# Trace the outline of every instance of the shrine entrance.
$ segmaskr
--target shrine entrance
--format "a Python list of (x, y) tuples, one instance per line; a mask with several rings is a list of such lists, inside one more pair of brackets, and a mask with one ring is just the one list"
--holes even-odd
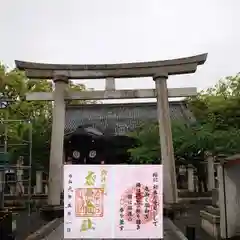
[[(100, 164), (103, 162), (106, 164), (127, 164), (131, 163), (131, 156), (128, 150), (133, 148), (139, 144), (136, 139), (132, 138), (130, 133), (135, 131), (139, 127), (144, 124), (148, 124), (156, 121), (157, 117), (157, 106), (156, 102), (150, 102), (148, 103), (98, 104), (83, 104), (69, 105), (66, 107), (65, 130), (65, 142), (64, 146), (65, 156), (65, 162), (76, 164)], [(188, 125), (196, 120), (188, 108), (185, 101), (170, 101), (169, 106), (170, 116), (171, 120), (184, 122)], [(151, 160), (156, 164), (159, 163), (159, 158)]]
[(84, 126), (80, 126), (73, 132), (66, 134), (64, 138), (64, 142), (65, 162), (72, 164), (119, 164), (128, 163), (130, 156), (128, 150), (136, 145), (136, 140), (132, 138), (127, 136), (105, 135), (99, 130), (96, 129), (91, 126), (86, 125)]
[[(168, 97), (182, 97), (191, 96), (196, 94), (196, 88), (170, 89), (167, 88), (167, 82), (168, 76), (173, 75), (193, 73), (196, 71), (198, 65), (204, 64), (208, 54), (203, 54), (190, 57), (171, 60), (135, 63), (88, 65), (45, 64), (19, 61), (15, 61), (16, 67), (20, 70), (24, 70), (28, 78), (39, 79), (53, 79), (55, 86), (54, 93), (45, 93), (36, 92), (27, 95), (27, 100), (45, 100), (54, 101), (52, 131), (50, 160), (49, 187), (48, 204), (53, 207), (60, 205), (61, 184), (58, 183), (62, 181), (63, 146), (64, 138), (65, 114), (65, 100), (88, 100), (121, 99), (146, 98), (157, 98), (157, 118), (159, 122), (159, 129), (161, 148), (161, 158), (164, 169), (164, 201), (169, 204), (177, 202), (176, 176), (172, 139), (171, 124), (169, 110)], [(119, 90), (115, 90), (115, 78), (131, 78), (133, 77), (152, 77), (155, 82), (156, 89)], [(67, 92), (67, 88), (69, 79), (106, 79), (106, 87), (104, 91)]]

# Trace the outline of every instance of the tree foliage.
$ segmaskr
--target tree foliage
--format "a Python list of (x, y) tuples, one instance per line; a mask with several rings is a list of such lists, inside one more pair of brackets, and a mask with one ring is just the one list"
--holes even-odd
[(130, 153), (132, 157), (131, 161), (134, 163), (154, 163), (158, 161), (159, 159), (160, 153), (159, 142), (159, 138), (158, 125), (152, 122), (147, 124), (143, 124), (137, 128), (134, 132), (130, 133), (129, 136), (134, 138), (137, 139), (137, 147), (130, 149), (129, 150)]
[[(216, 155), (220, 153), (229, 154), (240, 153), (240, 147), (240, 75), (225, 78), (221, 80), (213, 87), (199, 93), (196, 97), (188, 99), (188, 105), (196, 118), (196, 122), (190, 126), (180, 121), (172, 123), (172, 130), (175, 159), (179, 162), (197, 164), (194, 160), (199, 159), (203, 160), (205, 151), (210, 152)], [(132, 135), (137, 139), (139, 144), (137, 148), (129, 150), (131, 154), (133, 162), (150, 163), (155, 162), (160, 156), (160, 151), (158, 125), (157, 123), (148, 123), (138, 128)]]
[(193, 113), (199, 123), (205, 123), (212, 124), (213, 129), (228, 129), (229, 127), (240, 128), (240, 111), (239, 107), (240, 101), (240, 73), (235, 76), (230, 76), (220, 80), (215, 86), (199, 93), (196, 97), (188, 98), (189, 106)]
[[(26, 101), (25, 98), (26, 93), (31, 92), (52, 92), (53, 88), (51, 80), (31, 80), (25, 77), (24, 73), (16, 69), (8, 70), (5, 66), (0, 64), (0, 102), (1, 106), (0, 113), (0, 119), (5, 120), (7, 118), (10, 120), (27, 120), (24, 122), (12, 122), (7, 124), (3, 121), (0, 125), (0, 130), (1, 148), (0, 152), (3, 151), (3, 145), (4, 133), (6, 126), (8, 129), (8, 151), (12, 153), (13, 160), (15, 163), (19, 156), (24, 156), (27, 161), (29, 157), (29, 148), (28, 144), (32, 137), (32, 165), (36, 167), (40, 165), (48, 168), (49, 155), (50, 149), (50, 140), (52, 116), (52, 102), (46, 101)], [(86, 90), (85, 86), (81, 84), (77, 84), (70, 82), (69, 86), (70, 90), (79, 91)], [(28, 133), (31, 131), (29, 121), (32, 123), (32, 134)], [(22, 144), (24, 145), (14, 146), (11, 144)], [(79, 101), (68, 102), (70, 103), (79, 103)], [(81, 103), (85, 103), (82, 100)]]

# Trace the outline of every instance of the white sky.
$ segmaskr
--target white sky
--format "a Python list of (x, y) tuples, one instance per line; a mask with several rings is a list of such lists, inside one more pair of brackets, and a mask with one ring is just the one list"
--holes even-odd
[[(233, 75), (240, 71), (240, 33), (239, 29), (240, 19), (240, 0), (37, 0), (1, 0), (0, 15), (0, 61), (13, 68), (15, 59), (29, 61), (56, 63), (73, 63), (78, 64), (111, 63), (160, 60), (182, 57), (208, 52), (208, 58), (206, 64), (201, 66), (195, 74), (170, 77), (168, 87), (183, 87), (194, 86), (200, 89), (212, 86), (221, 78), (228, 75)], [(155, 86), (151, 79), (123, 79), (117, 80), (117, 88), (127, 89), (132, 88), (151, 88)], [(87, 80), (82, 82), (90, 88), (104, 89), (104, 80)]]

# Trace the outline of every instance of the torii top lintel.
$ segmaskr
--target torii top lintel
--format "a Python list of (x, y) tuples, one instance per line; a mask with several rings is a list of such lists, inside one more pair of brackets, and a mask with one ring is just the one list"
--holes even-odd
[(20, 61), (16, 60), (15, 62), (17, 69), (26, 71), (26, 76), (30, 78), (41, 79), (50, 79), (57, 75), (64, 75), (71, 79), (99, 79), (111, 77), (118, 78), (143, 77), (147, 77), (162, 73), (170, 75), (174, 75), (192, 73), (196, 71), (198, 65), (204, 64), (207, 58), (207, 53), (203, 54), (189, 57), (160, 61), (144, 62), (133, 63), (111, 64), (82, 65), (62, 64), (52, 64), (29, 62)]

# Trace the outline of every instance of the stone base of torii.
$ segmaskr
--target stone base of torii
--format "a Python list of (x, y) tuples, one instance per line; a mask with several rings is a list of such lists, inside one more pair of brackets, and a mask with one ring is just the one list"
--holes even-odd
[[(170, 89), (167, 88), (167, 82), (168, 76), (173, 75), (192, 73), (196, 71), (198, 65), (204, 64), (208, 54), (203, 54), (184, 58), (170, 60), (150, 62), (115, 64), (93, 65), (75, 65), (53, 64), (47, 64), (16, 61), (16, 67), (21, 70), (24, 70), (28, 78), (38, 79), (52, 79), (55, 84), (55, 89), (53, 93), (32, 93), (27, 95), (27, 100), (45, 100), (54, 101), (52, 130), (50, 160), (49, 184), (48, 205), (48, 209), (59, 209), (62, 183), (63, 145), (65, 121), (65, 100), (85, 100), (116, 99), (151, 98), (157, 98), (160, 144), (161, 146), (161, 157), (164, 168), (163, 184), (164, 188), (164, 200), (167, 205), (177, 203), (177, 192), (175, 166), (169, 108), (168, 97), (182, 97), (191, 96), (196, 94), (196, 88)], [(156, 89), (122, 90), (115, 90), (115, 78), (131, 78), (133, 77), (152, 77), (155, 82)], [(67, 92), (69, 79), (106, 79), (106, 91), (100, 91), (72, 92)]]

